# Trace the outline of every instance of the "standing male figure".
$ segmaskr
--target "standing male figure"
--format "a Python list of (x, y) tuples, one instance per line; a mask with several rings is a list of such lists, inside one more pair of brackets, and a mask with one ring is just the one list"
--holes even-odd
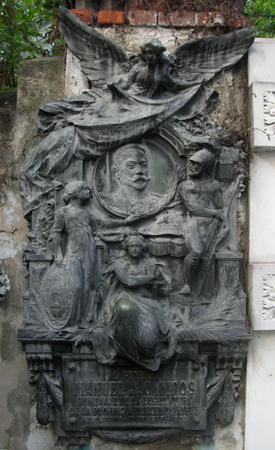
[(219, 182), (213, 178), (212, 171), (214, 163), (214, 155), (204, 147), (189, 158), (188, 165), (189, 172), (188, 179), (180, 184), (179, 191), (182, 200), (187, 213), (185, 241), (188, 253), (184, 260), (184, 285), (179, 293), (189, 295), (191, 291), (190, 287), (194, 273), (203, 255), (208, 234), (212, 223), (216, 221), (222, 222), (224, 220), (223, 207), (223, 199), (221, 186)]

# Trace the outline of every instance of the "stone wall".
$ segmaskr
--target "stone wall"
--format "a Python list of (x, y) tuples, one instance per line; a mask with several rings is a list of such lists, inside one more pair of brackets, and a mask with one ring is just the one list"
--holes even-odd
[(274, 212), (273, 206), (275, 191), (275, 130), (274, 126), (275, 82), (273, 56), (275, 49), (275, 39), (257, 39), (249, 52), (249, 77), (251, 129), (251, 149), (253, 157), (250, 168), (250, 193), (249, 197), (250, 223), (249, 238), (250, 242), (249, 257), (249, 307), (254, 333), (254, 337), (249, 349), (247, 373), (246, 450), (256, 450), (260, 447), (265, 448), (270, 448), (274, 447), (273, 426), (273, 419), (275, 412), (274, 396), (275, 392), (275, 366), (274, 362), (275, 328), (275, 307), (274, 303), (275, 285), (275, 265)]
[[(0, 181), (0, 256), (2, 267), (8, 276), (11, 288), (1, 304), (0, 309), (0, 357), (1, 361), (0, 370), (0, 448), (4, 450), (8, 449), (19, 450), (28, 448), (28, 438), (33, 419), (31, 413), (34, 402), (31, 388), (28, 382), (28, 372), (24, 354), (17, 339), (17, 330), (22, 325), (23, 307), (22, 296), (27, 289), (26, 270), (22, 263), (22, 252), (28, 241), (27, 236), (28, 230), (27, 223), (23, 217), (22, 207), (17, 178), (19, 170), (29, 149), (37, 141), (35, 120), (39, 107), (51, 100), (64, 97), (64, 62), (62, 57), (23, 62), (20, 66), (18, 92), (14, 93), (0, 94), (0, 158), (1, 162)], [(42, 445), (37, 445), (29, 448), (43, 449)]]
[[(13, 94), (1, 94), (0, 99), (1, 123), (1, 144), (0, 157), (3, 162), (0, 174), (1, 190), (0, 202), (1, 216), (0, 232), (2, 265), (10, 280), (12, 288), (0, 306), (0, 355), (1, 359), (0, 386), (0, 450), (52, 450), (56, 448), (53, 427), (43, 427), (35, 421), (35, 401), (32, 390), (28, 382), (27, 362), (17, 340), (17, 329), (21, 326), (23, 305), (22, 296), (27, 289), (26, 272), (22, 262), (22, 252), (27, 243), (27, 224), (23, 217), (20, 197), (17, 182), (17, 175), (29, 149), (38, 142), (39, 138), (36, 134), (35, 120), (39, 107), (52, 100), (62, 98), (65, 90), (66, 95), (76, 95), (80, 89), (87, 87), (75, 64), (75, 58), (68, 54), (67, 73), (64, 77), (64, 58), (54, 58), (21, 62), (17, 97)], [(89, 446), (84, 450), (150, 450), (154, 449), (163, 450), (243, 450), (244, 414), (244, 389), (242, 386), (237, 404), (234, 423), (227, 427), (217, 427), (215, 445), (205, 445), (195, 444), (191, 446), (183, 445), (177, 437), (164, 442), (144, 445), (128, 445), (107, 443), (98, 438), (93, 438)], [(221, 95), (216, 109), (210, 117), (222, 126), (227, 124), (239, 132), (246, 128), (246, 62), (244, 58), (233, 70), (219, 76), (217, 80), (217, 89)], [(190, 30), (184, 29), (129, 27), (118, 28), (107, 27), (100, 30), (118, 42), (131, 53), (136, 51), (145, 38), (159, 37), (170, 51), (176, 43), (188, 38)], [(240, 226), (245, 230), (245, 199), (240, 208)], [(246, 242), (243, 238), (243, 248)]]
[(110, 26), (117, 26), (126, 25), (134, 27), (144, 26), (159, 27), (190, 28), (190, 29), (206, 27), (207, 29), (218, 27), (222, 29), (227, 28), (245, 27), (248, 21), (244, 14), (244, 2), (241, 0), (236, 0), (228, 2), (222, 2), (218, 0), (202, 1), (196, 0), (175, 2), (171, 0), (103, 0), (97, 1), (93, 0), (75, 0), (75, 9), (70, 10), (75, 14), (84, 22), (89, 25)]

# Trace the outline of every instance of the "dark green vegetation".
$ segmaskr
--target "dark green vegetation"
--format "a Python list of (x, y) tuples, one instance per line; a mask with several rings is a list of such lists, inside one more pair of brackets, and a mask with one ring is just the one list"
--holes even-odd
[(42, 1), (36, 0), (3, 0), (0, 6), (0, 91), (12, 90), (16, 88), (17, 84), (18, 68), (19, 62), (23, 60), (52, 55), (60, 55), (64, 50), (64, 41), (62, 40), (58, 30), (57, 13), (59, 5), (67, 6), (64, 0), (46, 0)]
[(248, 16), (251, 23), (255, 29), (255, 36), (260, 37), (267, 38), (271, 38), (275, 37), (275, 0), (249, 0), (247, 4), (245, 11)]

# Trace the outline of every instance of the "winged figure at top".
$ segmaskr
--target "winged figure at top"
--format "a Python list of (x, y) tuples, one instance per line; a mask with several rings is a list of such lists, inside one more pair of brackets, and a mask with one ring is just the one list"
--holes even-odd
[(92, 83), (96, 82), (111, 84), (115, 82), (124, 89), (131, 89), (134, 93), (151, 98), (158, 98), (168, 93), (174, 93), (192, 86), (207, 82), (217, 73), (234, 65), (244, 54), (253, 42), (253, 30), (248, 28), (229, 34), (217, 37), (209, 37), (202, 39), (188, 41), (178, 46), (173, 53), (168, 56), (165, 55), (166, 47), (157, 39), (150, 39), (140, 46), (141, 51), (139, 55), (128, 58), (121, 46), (94, 29), (87, 26), (62, 6), (59, 11), (60, 29), (68, 46), (72, 52), (81, 61), (81, 69)]
[[(52, 132), (37, 147), (36, 153), (26, 161), (21, 177), (24, 183), (32, 183), (25, 206), (26, 212), (39, 202), (41, 191), (45, 192), (53, 188), (53, 183), (46, 181), (43, 172), (46, 166), (52, 176), (57, 172), (75, 156), (82, 159), (95, 158), (108, 151), (138, 140), (155, 131), (159, 126), (172, 119), (187, 120), (197, 116), (214, 103), (219, 95), (206, 84), (218, 73), (236, 64), (248, 50), (254, 40), (252, 28), (243, 29), (231, 34), (188, 41), (178, 46), (168, 57), (165, 53), (166, 49), (158, 39), (150, 39), (141, 46), (140, 54), (128, 57), (122, 47), (101, 33), (85, 24), (67, 9), (60, 7), (59, 14), (60, 29), (71, 52), (79, 59), (82, 72), (87, 76), (91, 88), (77, 97), (54, 101), (40, 108), (37, 120), (39, 133)], [(35, 178), (28, 175), (35, 173)]]

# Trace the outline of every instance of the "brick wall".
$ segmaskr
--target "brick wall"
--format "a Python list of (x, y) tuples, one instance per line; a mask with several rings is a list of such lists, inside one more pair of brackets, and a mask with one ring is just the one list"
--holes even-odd
[(163, 0), (139, 0), (123, 1), (105, 0), (96, 3), (91, 0), (76, 0), (75, 5), (75, 9), (70, 10), (75, 14), (84, 22), (89, 25), (109, 26), (114, 25), (127, 25), (132, 27), (147, 26), (151, 27), (198, 28), (208, 27), (211, 28), (218, 27), (225, 30), (245, 27), (249, 23), (243, 12), (244, 6), (243, 2), (239, 0), (223, 3), (216, 0), (205, 2), (180, 1), (170, 0), (170, 2)]

